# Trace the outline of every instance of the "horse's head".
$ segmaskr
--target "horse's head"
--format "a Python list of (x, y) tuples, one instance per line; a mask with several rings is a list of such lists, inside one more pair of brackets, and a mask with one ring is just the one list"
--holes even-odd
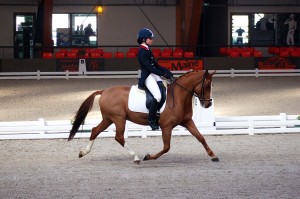
[(194, 87), (194, 91), (199, 99), (200, 101), (201, 106), (205, 108), (209, 108), (212, 104), (212, 93), (211, 95), (212, 87), (212, 76), (217, 72), (215, 71), (211, 73), (210, 73), (206, 70), (203, 74), (201, 81)]

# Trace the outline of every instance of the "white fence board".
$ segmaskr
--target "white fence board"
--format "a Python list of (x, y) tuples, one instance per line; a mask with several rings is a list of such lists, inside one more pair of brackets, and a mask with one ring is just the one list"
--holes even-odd
[[(72, 72), (67, 71), (63, 72), (44, 72), (38, 71), (36, 72), (0, 72), (0, 79), (38, 79), (36, 80), (45, 79), (68, 79), (75, 78), (73, 79), (95, 78), (138, 78), (138, 71), (94, 71)], [(300, 69), (276, 70), (257, 70), (259, 69), (252, 70), (236, 70), (233, 69), (229, 70), (217, 70), (215, 77), (234, 77), (245, 76), (249, 77), (254, 76), (252, 77), (273, 76), (300, 76)], [(172, 71), (175, 77), (181, 75), (187, 71)]]
[[(297, 120), (298, 115), (288, 115), (281, 113), (280, 115), (274, 116), (252, 116), (230, 117), (216, 117), (216, 123), (208, 122), (201, 122), (196, 124), (202, 134), (207, 135), (224, 135), (247, 134), (252, 135), (256, 134), (275, 133), (300, 133), (300, 120)], [(66, 120), (56, 121), (46, 121), (42, 119), (38, 121), (8, 122), (0, 122), (0, 139), (44, 139), (67, 138), (70, 130), (72, 126), (70, 121)], [(161, 131), (152, 131), (149, 126), (142, 126), (127, 121), (125, 131), (125, 137), (136, 136), (144, 138), (150, 136), (161, 136)], [(91, 129), (98, 124), (99, 120), (88, 120), (79, 128), (79, 132), (76, 134), (76, 138), (89, 137)], [(111, 125), (108, 129), (100, 134), (100, 137), (115, 137), (115, 125)], [(191, 135), (185, 128), (179, 126), (173, 129), (173, 135)]]

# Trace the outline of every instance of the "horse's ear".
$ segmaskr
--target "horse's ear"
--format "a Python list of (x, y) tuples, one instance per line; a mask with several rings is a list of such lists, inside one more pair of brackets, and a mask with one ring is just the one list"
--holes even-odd
[(210, 74), (212, 77), (216, 72), (216, 70), (215, 70), (211, 73)]

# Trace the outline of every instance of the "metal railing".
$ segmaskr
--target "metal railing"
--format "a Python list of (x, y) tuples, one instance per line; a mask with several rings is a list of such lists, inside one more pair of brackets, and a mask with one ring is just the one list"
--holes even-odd
[[(0, 79), (34, 79), (38, 80), (43, 79), (77, 79), (100, 78), (138, 78), (138, 71), (101, 71), (97, 72), (91, 71), (69, 72), (71, 71), (59, 72), (44, 72), (38, 71), (36, 72), (0, 72)], [(229, 70), (217, 70), (215, 77), (253, 77), (276, 76), (300, 76), (300, 69), (273, 70), (261, 70), (257, 69), (253, 70), (238, 70), (233, 69)], [(177, 77), (187, 72), (188, 71), (173, 71), (175, 77)]]

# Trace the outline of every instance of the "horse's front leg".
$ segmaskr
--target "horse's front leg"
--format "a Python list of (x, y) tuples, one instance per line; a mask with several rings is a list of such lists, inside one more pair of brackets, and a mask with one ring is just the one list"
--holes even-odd
[(164, 145), (162, 150), (156, 154), (151, 155), (149, 154), (146, 155), (143, 160), (145, 161), (146, 160), (154, 160), (158, 158), (162, 155), (166, 153), (170, 150), (170, 145), (172, 130), (171, 126), (170, 128), (164, 128), (162, 129), (162, 133), (163, 145)]
[(190, 120), (186, 121), (181, 124), (183, 127), (187, 128), (190, 133), (200, 142), (201, 142), (207, 152), (207, 153), (212, 159), (210, 160), (215, 161), (219, 161), (219, 158), (215, 155), (206, 142), (204, 138), (200, 132), (198, 130), (193, 120), (191, 118)]

